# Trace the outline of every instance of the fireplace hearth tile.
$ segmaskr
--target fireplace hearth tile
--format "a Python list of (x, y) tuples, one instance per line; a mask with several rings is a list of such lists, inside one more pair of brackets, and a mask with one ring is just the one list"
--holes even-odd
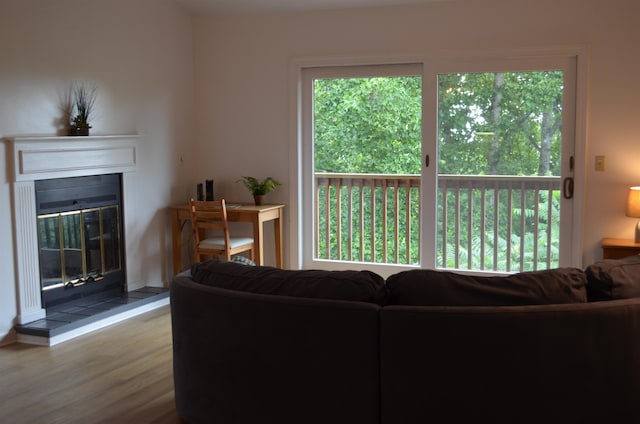
[(55, 312), (53, 311), (47, 310), (47, 318), (52, 319), (54, 313), (61, 314), (62, 316), (69, 315), (76, 315), (85, 317), (87, 316), (94, 315), (99, 312), (104, 311), (104, 309), (98, 309), (98, 310), (86, 307), (74, 307), (76, 308), (71, 308), (67, 310), (63, 310)]
[(73, 322), (87, 317), (89, 315), (77, 313), (71, 313), (55, 312), (57, 313), (47, 314), (47, 318), (40, 321), (59, 321), (65, 323)]
[(94, 315), (93, 314), (112, 309), (115, 305), (109, 302), (103, 301), (101, 301), (101, 302), (89, 305), (86, 306), (86, 309), (90, 311), (97, 311), (90, 314)]
[(25, 324), (15, 326), (16, 333), (47, 339), (60, 336), (67, 332), (74, 331), (81, 327), (90, 325), (98, 321), (130, 311), (169, 297), (169, 289), (160, 287), (146, 287), (125, 293), (110, 292), (106, 294), (102, 293), (75, 300), (48, 308), (46, 312), (46, 318)]
[(47, 319), (38, 320), (28, 324), (30, 329), (34, 331), (50, 331), (58, 328), (64, 326), (67, 322), (47, 318)]

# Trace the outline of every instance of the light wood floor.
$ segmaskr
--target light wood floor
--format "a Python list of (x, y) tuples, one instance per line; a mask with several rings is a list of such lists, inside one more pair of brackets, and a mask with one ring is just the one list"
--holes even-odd
[(50, 347), (43, 347), (20, 344), (13, 344), (0, 348), (0, 423), (178, 423), (182, 422), (175, 411), (173, 384), (171, 331), (169, 306), (165, 306), (90, 334)]

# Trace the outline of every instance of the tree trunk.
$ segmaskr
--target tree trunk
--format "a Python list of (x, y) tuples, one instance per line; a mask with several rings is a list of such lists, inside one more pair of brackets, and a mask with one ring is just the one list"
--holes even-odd
[(553, 123), (553, 114), (552, 110), (545, 110), (542, 115), (541, 130), (540, 152), (539, 161), (538, 176), (544, 176), (549, 175), (551, 166), (551, 158), (552, 138), (555, 131)]
[(498, 167), (500, 160), (500, 143), (498, 127), (501, 113), (501, 103), (503, 95), (504, 81), (504, 73), (494, 73), (494, 78), (493, 95), (490, 110), (490, 122), (493, 129), (493, 136), (491, 137), (488, 154), (488, 161), (489, 173), (495, 176), (498, 172)]

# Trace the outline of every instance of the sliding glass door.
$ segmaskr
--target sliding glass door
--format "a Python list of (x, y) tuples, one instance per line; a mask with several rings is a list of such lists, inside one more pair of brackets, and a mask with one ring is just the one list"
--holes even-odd
[(437, 60), (416, 64), (365, 66), (311, 67), (302, 69), (301, 90), (301, 256), (303, 267), (344, 269), (362, 267), (387, 275), (402, 269), (421, 267), (498, 273), (550, 268), (570, 264), (572, 255), (573, 177), (574, 172), (576, 57), (545, 58), (486, 60)]

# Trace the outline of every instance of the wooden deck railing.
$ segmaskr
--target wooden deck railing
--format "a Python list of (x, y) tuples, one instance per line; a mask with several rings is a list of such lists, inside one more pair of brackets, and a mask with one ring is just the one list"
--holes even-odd
[[(440, 175), (438, 186), (438, 209), (436, 266), (445, 268), (504, 271), (518, 271), (557, 267), (559, 238), (558, 209), (560, 179), (556, 177), (480, 176)], [(420, 256), (420, 175), (350, 174), (316, 173), (316, 204), (315, 224), (316, 240), (316, 257), (321, 259), (402, 264), (418, 264)]]

